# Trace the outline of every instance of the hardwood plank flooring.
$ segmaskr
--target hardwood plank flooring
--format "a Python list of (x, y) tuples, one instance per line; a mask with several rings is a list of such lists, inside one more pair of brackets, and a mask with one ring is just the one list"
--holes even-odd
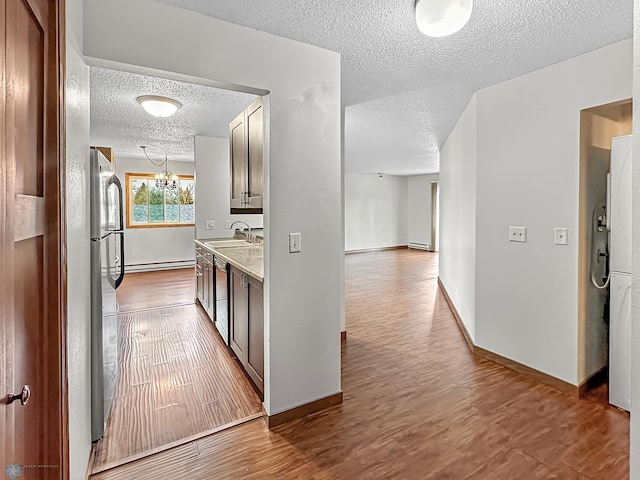
[(117, 299), (121, 313), (156, 308), (173, 306), (182, 304), (193, 303), (195, 298), (195, 274), (194, 267), (186, 268), (145, 272), (126, 273), (121, 285), (117, 291)]
[(191, 451), (185, 446), (93, 476), (94, 480), (129, 479), (167, 480), (176, 478), (230, 480), (297, 479), (488, 479), (492, 480), (585, 479), (622, 480), (629, 478), (629, 415), (606, 404), (597, 392), (586, 399), (573, 398), (511, 370), (471, 354), (437, 285), (437, 253), (409, 250), (357, 254), (346, 257), (346, 299), (348, 340), (342, 344), (342, 373), (344, 404), (281, 426), (270, 432), (262, 420), (255, 420), (193, 442)]
[[(192, 303), (175, 307), (153, 308), (152, 291), (156, 283), (163, 285), (170, 284), (172, 277), (180, 285), (184, 272), (174, 270), (162, 272), (168, 279), (158, 277), (154, 271), (151, 279), (137, 273), (123, 289), (126, 309), (142, 307), (151, 309), (120, 313), (118, 317), (118, 378), (111, 412), (104, 436), (97, 445), (93, 466), (95, 472), (185, 439), (262, 414), (262, 404), (236, 360), (230, 354), (210, 320), (200, 307)], [(173, 295), (160, 299), (164, 302), (185, 298), (186, 288), (178, 286)], [(184, 458), (172, 452), (169, 458)], [(138, 290), (138, 294), (131, 294), (130, 289)]]

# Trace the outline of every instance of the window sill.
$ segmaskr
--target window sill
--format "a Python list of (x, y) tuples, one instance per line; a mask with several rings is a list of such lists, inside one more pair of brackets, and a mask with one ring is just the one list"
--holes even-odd
[(149, 224), (127, 224), (127, 229), (136, 229), (157, 228), (165, 228), (188, 227), (194, 227), (196, 223), (151, 223)]

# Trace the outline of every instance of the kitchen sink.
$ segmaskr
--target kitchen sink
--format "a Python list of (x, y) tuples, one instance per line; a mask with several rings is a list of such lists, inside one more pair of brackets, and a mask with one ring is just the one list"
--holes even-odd
[(209, 246), (214, 248), (227, 247), (234, 247), (251, 246), (251, 244), (245, 240), (241, 239), (231, 238), (226, 239), (220, 239), (203, 242)]

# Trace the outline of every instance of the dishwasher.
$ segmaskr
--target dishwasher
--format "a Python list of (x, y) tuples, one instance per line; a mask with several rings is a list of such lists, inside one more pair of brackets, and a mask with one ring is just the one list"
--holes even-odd
[(229, 277), (229, 266), (227, 262), (220, 258), (214, 255), (215, 275), (214, 285), (215, 305), (215, 326), (224, 340), (225, 344), (229, 345)]

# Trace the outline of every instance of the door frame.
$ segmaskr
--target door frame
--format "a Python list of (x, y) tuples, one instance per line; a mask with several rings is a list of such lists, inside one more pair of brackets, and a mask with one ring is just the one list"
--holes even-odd
[(59, 308), (58, 317), (59, 331), (58, 345), (60, 352), (61, 386), (61, 436), (62, 476), (63, 480), (69, 480), (69, 422), (67, 332), (68, 328), (67, 287), (67, 254), (66, 201), (66, 131), (65, 110), (66, 48), (66, 0), (55, 0), (57, 20), (57, 48), (58, 118), (58, 148), (57, 171), (57, 183), (59, 187), (59, 202), (58, 215), (60, 260), (58, 301)]

